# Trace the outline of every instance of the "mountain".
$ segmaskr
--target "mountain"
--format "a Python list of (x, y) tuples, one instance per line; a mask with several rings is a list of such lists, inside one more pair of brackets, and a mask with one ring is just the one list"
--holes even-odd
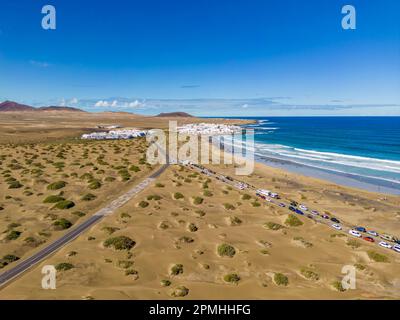
[(20, 104), (16, 102), (10, 101), (6, 101), (1, 103), (0, 104), (0, 112), (24, 112), (31, 111), (29, 112), (53, 111), (74, 112), (87, 112), (80, 109), (71, 107), (61, 106), (51, 106), (45, 107), (35, 108), (31, 106)]
[(76, 108), (72, 107), (60, 106), (49, 106), (47, 107), (41, 107), (36, 110), (41, 111), (59, 111), (76, 112), (86, 112), (86, 111)]
[(169, 113), (161, 113), (156, 116), (157, 117), (193, 117), (193, 116), (185, 112), (171, 112)]
[(19, 112), (32, 111), (36, 111), (36, 109), (30, 106), (21, 104), (11, 101), (7, 101), (0, 103), (0, 112)]

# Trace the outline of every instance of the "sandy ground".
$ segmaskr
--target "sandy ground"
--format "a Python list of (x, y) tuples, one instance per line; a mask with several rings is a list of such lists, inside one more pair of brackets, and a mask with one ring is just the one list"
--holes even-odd
[[(213, 179), (207, 182), (206, 178), (174, 165), (162, 175), (155, 185), (133, 199), (115, 214), (106, 218), (99, 224), (0, 292), (1, 299), (172, 299), (176, 288), (183, 286), (189, 290), (187, 296), (178, 299), (355, 299), (361, 298), (398, 299), (400, 295), (400, 280), (397, 276), (400, 259), (399, 255), (358, 239), (356, 249), (347, 243), (348, 236), (333, 236), (337, 233), (326, 226), (301, 218), (304, 224), (297, 227), (286, 226), (287, 210), (265, 204), (258, 207), (253, 206), (254, 198), (243, 200), (244, 191), (232, 190), (223, 183)], [(56, 265), (63, 262), (72, 263), (73, 269), (57, 272), (57, 290), (41, 290), (41, 268), (47, 264)], [(340, 292), (333, 287), (333, 283), (341, 279), (343, 265), (357, 265), (357, 289)], [(106, 239), (125, 235), (136, 242), (132, 250), (116, 250), (103, 246)], [(253, 178), (265, 184), (268, 176), (280, 172), (259, 167)], [(221, 257), (216, 250), (220, 244), (229, 244), (235, 248), (234, 257)], [(375, 262), (366, 255), (371, 249), (388, 257), (389, 262)], [(268, 222), (278, 223), (286, 227), (276, 231), (270, 230), (263, 225)], [(288, 285), (278, 285), (275, 281), (275, 274), (282, 274), (287, 277)], [(223, 278), (228, 274), (237, 274), (241, 279), (235, 283), (228, 283)], [(321, 202), (321, 208), (328, 204), (334, 209), (335, 199), (325, 198)], [(171, 267), (181, 264), (183, 273), (171, 275)], [(320, 182), (303, 178), (310, 189)], [(184, 197), (176, 201), (174, 194), (179, 191)], [(204, 202), (195, 204), (194, 197), (201, 197)], [(170, 280), (170, 286), (163, 286), (161, 280)], [(323, 189), (317, 188), (315, 194), (324, 195)], [(149, 205), (144, 208), (139, 206), (143, 200)], [(259, 178), (260, 170), (266, 174), (264, 179)], [(233, 205), (234, 209), (225, 209), (227, 203)], [(310, 280), (305, 275), (305, 271), (312, 275)], [(295, 183), (301, 183), (296, 176)], [(312, 199), (310, 192), (305, 195)], [(69, 252), (77, 252), (71, 257)], [(205, 191), (211, 192), (207, 197)]]
[[(331, 228), (301, 217), (302, 225), (296, 227), (285, 225), (289, 210), (256, 201), (253, 195), (248, 199), (245, 191), (233, 190), (221, 182), (195, 173), (187, 168), (172, 166), (153, 184), (112, 215), (107, 217), (81, 236), (1, 290), (0, 299), (269, 299), (400, 299), (399, 254), (359, 239), (349, 243), (349, 237), (340, 235)], [(2, 115), (0, 130), (9, 135), (5, 141), (22, 143), (17, 145), (3, 144), (0, 148), (0, 262), (7, 254), (25, 258), (66, 231), (56, 229), (54, 222), (63, 218), (76, 225), (146, 177), (152, 169), (141, 161), (146, 147), (144, 140), (122, 141), (78, 142), (70, 139), (63, 142), (22, 144), (27, 141), (57, 140), (67, 132), (73, 137), (99, 124), (120, 124), (146, 128), (148, 118), (113, 114), (108, 117), (89, 115), (79, 123), (77, 117), (54, 114), (46, 116), (57, 118), (48, 125), (43, 118), (32, 120), (33, 124), (29, 125), (29, 115), (7, 115), (8, 121)], [(291, 199), (354, 224), (397, 235), (400, 229), (400, 198), (348, 188), (257, 164), (254, 173), (239, 178), (258, 187), (278, 192), (284, 198)], [(41, 288), (42, 266), (51, 264), (59, 267), (59, 263), (70, 263), (71, 269), (57, 272), (57, 290), (45, 290)], [(357, 290), (338, 291), (332, 284), (342, 279), (341, 269), (346, 265), (357, 265)], [(136, 243), (130, 250), (116, 250), (103, 244), (107, 239), (125, 236)], [(75, 207), (62, 210), (42, 201), (49, 195), (58, 195), (75, 203)], [(233, 257), (220, 256), (217, 249), (222, 244), (233, 246), (235, 253)], [(225, 165), (208, 166), (215, 170), (234, 177), (234, 167)], [(66, 181), (65, 187), (49, 191), (46, 186), (57, 181)], [(386, 258), (388, 262), (376, 262), (368, 254), (371, 250)], [(157, 118), (150, 126), (165, 128), (168, 119)], [(88, 179), (99, 181), (102, 186), (97, 189), (90, 189)], [(265, 227), (266, 223), (275, 223), (284, 227), (275, 231)], [(97, 196), (94, 200), (84, 201), (80, 198), (89, 192)], [(9, 189), (10, 183), (15, 180), (22, 184), (21, 188)], [(128, 170), (131, 179), (123, 181), (124, 169)], [(2, 267), (2, 272), (19, 262), (17, 261)], [(227, 274), (237, 278), (235, 282), (227, 282)], [(181, 200), (174, 197), (177, 192), (183, 194)], [(139, 167), (140, 171), (130, 170), (133, 165)], [(77, 211), (84, 212), (85, 216), (78, 217)], [(9, 130), (19, 122), (13, 133)], [(187, 295), (177, 298), (176, 293)]]

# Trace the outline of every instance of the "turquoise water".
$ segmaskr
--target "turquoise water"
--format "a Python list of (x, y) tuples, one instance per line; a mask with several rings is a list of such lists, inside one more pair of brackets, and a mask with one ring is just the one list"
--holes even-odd
[(259, 118), (249, 117), (245, 119), (257, 119), (257, 124), (244, 126), (255, 130), (255, 153), (258, 158), (270, 161), (275, 160), (283, 161), (287, 164), (293, 164), (352, 178), (356, 180), (400, 190), (400, 117), (267, 117)]

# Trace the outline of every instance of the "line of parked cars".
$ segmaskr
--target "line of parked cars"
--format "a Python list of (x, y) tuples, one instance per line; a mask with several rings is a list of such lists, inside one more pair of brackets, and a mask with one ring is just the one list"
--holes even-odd
[[(375, 239), (371, 236), (382, 238), (381, 239), (386, 241), (380, 241), (378, 244), (382, 247), (393, 250), (400, 253), (400, 239), (390, 235), (384, 234), (379, 234), (375, 231), (369, 230), (361, 226), (355, 226), (347, 232), (351, 235), (369, 242), (374, 243)], [(256, 196), (271, 203), (273, 203), (281, 207), (287, 207), (283, 202), (274, 202), (271, 198), (279, 200), (280, 198), (279, 194), (263, 189), (256, 189)], [(306, 214), (308, 218), (313, 219), (313, 216), (319, 216), (324, 219), (332, 221), (334, 223), (330, 226), (337, 230), (343, 230), (339, 219), (330, 216), (326, 214), (321, 214), (315, 210), (310, 210), (310, 214)], [(287, 209), (299, 215), (305, 215), (304, 212), (308, 212), (309, 208), (305, 205), (292, 200)], [(202, 166), (190, 163), (193, 166), (201, 170), (203, 174), (216, 176), (217, 173)], [(235, 187), (242, 190), (252, 187), (246, 183), (238, 181), (235, 181)], [(217, 177), (216, 178), (225, 182), (229, 181), (234, 183), (234, 179), (228, 176)], [(386, 242), (388, 241), (397, 243), (393, 245)]]

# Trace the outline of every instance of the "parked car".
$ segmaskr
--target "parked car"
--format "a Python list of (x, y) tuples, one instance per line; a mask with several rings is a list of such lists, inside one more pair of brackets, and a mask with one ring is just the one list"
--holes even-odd
[(322, 218), (326, 219), (330, 219), (330, 217), (329, 216), (324, 214), (323, 216), (322, 214)]
[(307, 218), (313, 219), (314, 218), (311, 214), (307, 214)]
[(332, 216), (331, 221), (336, 223), (340, 223), (340, 221), (336, 218), (333, 217)]
[(283, 203), (279, 203), (279, 206), (281, 207), (285, 207), (287, 206)]
[(342, 230), (342, 227), (338, 224), (332, 224), (332, 227), (337, 230)]
[(367, 230), (367, 233), (373, 236), (378, 236), (378, 233), (374, 231), (369, 230), (368, 232)]
[(295, 212), (296, 210), (293, 206), (289, 206), (288, 210), (289, 209), (291, 211)]
[(389, 241), (393, 241), (393, 236), (385, 234), (381, 234), (380, 237), (385, 240)]
[(372, 237), (366, 236), (362, 238), (365, 239), (363, 240), (370, 242), (375, 242), (375, 241)]
[(379, 245), (385, 248), (389, 249), (393, 248), (391, 247), (393, 246), (384, 241), (380, 241), (382, 242), (379, 242)]
[(366, 231), (367, 230), (363, 227), (355, 227), (354, 230), (365, 233)]
[(308, 211), (308, 207), (304, 205), (300, 205), (299, 208), (304, 211)]
[(392, 249), (397, 252), (400, 253), (400, 245), (394, 245)]
[(299, 209), (295, 209), (295, 211), (297, 214), (304, 215), (304, 213), (300, 210)]
[(351, 229), (350, 231), (349, 229), (349, 234), (350, 234), (356, 237), (360, 238), (361, 236), (361, 235), (358, 231)]
[(298, 203), (295, 201), (291, 201), (290, 205), (296, 207), (298, 206)]
[(314, 215), (318, 216), (319, 214), (319, 212), (315, 210), (313, 210), (310, 212)]

